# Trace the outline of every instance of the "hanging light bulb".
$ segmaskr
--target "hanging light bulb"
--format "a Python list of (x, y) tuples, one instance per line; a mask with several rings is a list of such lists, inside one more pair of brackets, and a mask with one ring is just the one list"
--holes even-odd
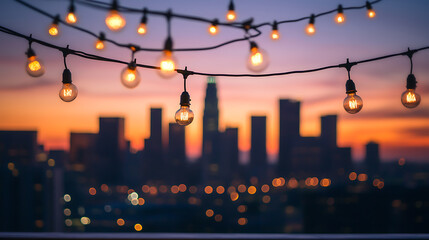
[(171, 37), (168, 37), (165, 43), (163, 53), (159, 60), (160, 71), (158, 71), (159, 75), (164, 78), (169, 78), (173, 77), (176, 73), (175, 71), (176, 67), (176, 61), (173, 55), (172, 50), (173, 43)]
[(67, 14), (65, 19), (68, 24), (75, 24), (77, 21), (77, 17), (75, 13), (75, 10), (74, 1), (72, 0), (71, 1), (68, 11), (68, 14)]
[(367, 13), (368, 17), (371, 18), (375, 18), (376, 16), (376, 14), (372, 7), (371, 3), (367, 1), (366, 3)]
[(59, 15), (57, 15), (54, 19), (53, 21), (49, 27), (48, 31), (49, 35), (53, 36), (54, 37), (58, 36), (59, 34), (59, 25), (58, 27), (59, 21)]
[(105, 47), (104, 40), (105, 42), (105, 34), (102, 32), (100, 32), (100, 34), (98, 38), (95, 43), (95, 48), (98, 50), (103, 50)]
[(357, 63), (349, 63), (349, 59), (347, 59), (347, 63), (343, 66), (347, 69), (349, 78), (346, 83), (346, 91), (347, 97), (344, 99), (343, 104), (344, 109), (349, 113), (352, 114), (358, 113), (362, 108), (363, 107), (363, 103), (362, 98), (355, 94), (357, 93), (356, 88), (354, 83), (350, 78), (350, 70), (352, 66), (356, 64)]
[(218, 34), (218, 19), (215, 19), (210, 26), (209, 25), (208, 31), (211, 35), (215, 35)]
[(69, 69), (65, 69), (63, 72), (63, 79), (62, 81), (63, 85), (59, 92), (59, 97), (65, 102), (70, 102), (74, 100), (77, 97), (78, 93), (77, 87), (73, 84), (72, 83), (71, 77), (71, 73)]
[(264, 50), (260, 49), (256, 43), (252, 41), (251, 43), (250, 41), (250, 53), (248, 57), (247, 66), (250, 70), (256, 72), (260, 72), (264, 70), (268, 66), (269, 62), (268, 56)]
[(146, 7), (143, 11), (143, 16), (137, 29), (138, 34), (143, 35), (145, 35), (147, 32), (147, 28), (146, 26), (147, 22), (147, 18), (146, 14), (147, 10)]
[(277, 21), (274, 21), (273, 25), (272, 26), (271, 39), (276, 40), (278, 40), (280, 38), (280, 34), (279, 34)]
[(227, 21), (231, 21), (230, 22), (235, 20), (236, 18), (235, 7), (233, 1), (234, 0), (231, 0), (229, 6), (228, 11), (226, 17)]
[(107, 16), (106, 17), (105, 22), (108, 28), (112, 31), (119, 31), (126, 25), (126, 21), (120, 14), (118, 10), (118, 7), (117, 0), (113, 0), (111, 7)]
[(38, 58), (35, 53), (34, 51), (30, 46), (26, 53), (27, 57), (26, 67), (26, 71), (30, 76), (35, 77), (39, 77), (43, 75), (45, 71), (44, 65), (42, 63)]
[(308, 25), (307, 25), (305, 30), (307, 34), (308, 35), (310, 36), (315, 34), (316, 33), (315, 24), (314, 26), (315, 22), (315, 16), (313, 13), (310, 17), (310, 19)]
[(188, 92), (186, 90), (186, 80), (187, 78), (191, 73), (187, 71), (187, 67), (186, 66), (184, 72), (182, 69), (183, 78), (184, 76), (184, 90), (181, 95), (180, 100), (180, 109), (176, 111), (175, 115), (175, 119), (178, 124), (184, 126), (186, 126), (193, 122), (194, 117), (194, 113), (190, 108), (190, 96)]
[(335, 21), (339, 24), (343, 24), (346, 20), (345, 16), (343, 12), (343, 8), (341, 4), (338, 7), (336, 16), (335, 17)]
[(136, 60), (130, 62), (126, 68), (125, 67), (121, 73), (121, 81), (124, 86), (128, 88), (134, 88), (139, 84), (141, 79), (140, 76), (139, 72), (137, 71), (136, 64)]
[(402, 93), (401, 97), (401, 101), (404, 106), (408, 108), (413, 108), (417, 107), (420, 103), (421, 99), (421, 96), (417, 93), (415, 91), (417, 82), (415, 77), (414, 74), (409, 74), (407, 78), (407, 84), (406, 86), (407, 90)]

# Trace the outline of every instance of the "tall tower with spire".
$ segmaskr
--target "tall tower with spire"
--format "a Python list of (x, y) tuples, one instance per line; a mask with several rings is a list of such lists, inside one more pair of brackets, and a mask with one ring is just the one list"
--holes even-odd
[(220, 168), (219, 163), (220, 152), (219, 145), (220, 147), (219, 138), (219, 115), (218, 102), (216, 81), (214, 77), (208, 77), (206, 91), (204, 112), (203, 121), (203, 133), (202, 156), (202, 160), (203, 174), (202, 179), (205, 183), (218, 181), (219, 177)]

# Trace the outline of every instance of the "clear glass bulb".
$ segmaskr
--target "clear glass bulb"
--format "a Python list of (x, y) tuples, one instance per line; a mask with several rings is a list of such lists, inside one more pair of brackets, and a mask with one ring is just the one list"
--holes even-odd
[(181, 106), (181, 108), (176, 112), (175, 117), (176, 122), (180, 125), (185, 126), (189, 125), (193, 121), (194, 117), (194, 113), (193, 112), (189, 107), (190, 106)]
[(368, 9), (367, 14), (369, 18), (375, 18), (376, 16), (376, 12), (372, 9)]
[(208, 32), (212, 35), (216, 35), (218, 32), (218, 26), (216, 25), (210, 25), (208, 29)]
[(413, 108), (417, 107), (420, 103), (421, 99), (421, 96), (415, 92), (415, 89), (407, 89), (406, 91), (402, 93), (401, 97), (401, 101), (404, 106), (408, 108)]
[(280, 37), (279, 31), (277, 30), (272, 30), (271, 35), (271, 39), (276, 40), (278, 40)]
[(137, 69), (132, 69), (128, 67), (127, 67), (123, 69), (121, 73), (121, 81), (124, 86), (128, 88), (134, 88), (139, 84), (141, 79), (140, 76), (139, 71), (138, 73)]
[(45, 71), (45, 69), (43, 63), (39, 60), (37, 56), (32, 56), (28, 58), (26, 64), (26, 70), (29, 75), (33, 77), (39, 77), (43, 75)]
[(313, 23), (309, 23), (306, 28), (305, 30), (307, 34), (308, 35), (310, 36), (315, 34), (316, 33), (316, 29)]
[(59, 97), (65, 102), (70, 102), (74, 100), (76, 98), (78, 94), (78, 90), (76, 86), (74, 84), (70, 83), (63, 83), (63, 85), (59, 92)]
[(346, 20), (346, 18), (344, 14), (345, 13), (337, 13), (335, 17), (335, 21), (339, 24), (343, 24)]
[(95, 48), (98, 50), (103, 50), (105, 47), (104, 42), (98, 39), (95, 43)]
[(138, 34), (143, 35), (147, 33), (147, 31), (146, 24), (144, 23), (140, 23), (138, 28), (137, 30)]
[(176, 60), (173, 56), (172, 52), (170, 51), (164, 51), (163, 55), (160, 58), (158, 62), (161, 69), (160, 71), (157, 71), (161, 77), (165, 78), (169, 78), (173, 77), (176, 73), (175, 71), (176, 67)]
[(344, 108), (348, 113), (353, 114), (357, 113), (361, 110), (363, 106), (363, 102), (361, 98), (355, 93), (348, 93), (346, 98), (344, 100), (343, 104)]
[(58, 24), (54, 23), (52, 23), (49, 27), (48, 31), (49, 35), (54, 36), (54, 37), (59, 35), (59, 29)]
[(236, 14), (234, 10), (230, 10), (227, 12), (226, 19), (229, 21), (234, 21), (236, 18)]
[(68, 24), (75, 24), (77, 21), (77, 17), (74, 12), (69, 12), (66, 17), (66, 19), (65, 19)]
[(250, 52), (249, 56), (248, 57), (247, 65), (248, 69), (254, 72), (260, 72), (266, 69), (269, 63), (268, 55), (267, 55), (265, 51), (259, 48), (255, 47), (253, 47)]
[(122, 29), (126, 24), (126, 20), (121, 16), (117, 10), (110, 10), (107, 16), (106, 17), (105, 22), (108, 28), (112, 31), (118, 31)]

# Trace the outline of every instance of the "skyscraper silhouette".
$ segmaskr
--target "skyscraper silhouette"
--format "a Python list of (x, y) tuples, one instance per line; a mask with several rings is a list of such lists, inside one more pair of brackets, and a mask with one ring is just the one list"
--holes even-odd
[(328, 173), (328, 175), (332, 175), (332, 173), (335, 173), (335, 168), (340, 167), (340, 166), (334, 164), (334, 159), (337, 152), (337, 115), (326, 115), (321, 117), (321, 133), (320, 137), (322, 146), (322, 167), (324, 172)]
[(123, 117), (99, 117), (99, 134), (97, 144), (97, 153), (98, 157), (97, 168), (97, 178), (100, 184), (106, 183), (107, 184), (120, 184), (122, 180), (122, 169), (124, 162), (124, 157), (126, 146), (126, 142), (124, 133), (125, 121)]
[(366, 152), (365, 163), (368, 173), (369, 176), (372, 177), (379, 175), (380, 161), (379, 148), (379, 144), (371, 141), (366, 144)]
[(218, 102), (216, 81), (214, 77), (208, 77), (206, 91), (204, 112), (203, 119), (203, 136), (202, 153), (203, 181), (206, 182), (216, 181), (219, 176), (219, 130), (219, 115)]
[(287, 176), (291, 171), (291, 157), (293, 145), (297, 143), (300, 137), (300, 102), (295, 100), (287, 99), (279, 99), (279, 131), (280, 129), (279, 138), (279, 149), (278, 166), (278, 170), (280, 175)]
[(224, 183), (229, 184), (232, 180), (237, 179), (241, 179), (242, 175), (243, 174), (239, 165), (239, 160), (238, 137), (238, 128), (226, 128), (224, 132), (221, 133), (221, 156), (220, 161), (221, 175), (221, 179), (224, 180)]
[(163, 150), (162, 133), (162, 108), (150, 108), (150, 137), (145, 140), (144, 159), (144, 171), (145, 175), (144, 179), (149, 180), (164, 180), (165, 175)]
[(169, 179), (171, 184), (183, 183), (186, 179), (186, 170), (187, 165), (186, 160), (185, 130), (186, 128), (176, 123), (169, 123), (169, 134), (168, 153), (168, 157), (166, 161), (166, 167), (168, 171), (167, 175)]
[(251, 141), (250, 164), (250, 177), (256, 176), (260, 180), (265, 180), (266, 176), (267, 168), (267, 162), (266, 139), (266, 116), (251, 116)]

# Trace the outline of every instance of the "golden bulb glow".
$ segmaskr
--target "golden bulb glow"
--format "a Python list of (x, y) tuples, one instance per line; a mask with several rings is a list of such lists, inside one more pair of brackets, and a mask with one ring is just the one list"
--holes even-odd
[(140, 76), (140, 75), (136, 68), (133, 69), (129, 67), (125, 67), (127, 68), (124, 68), (121, 74), (121, 81), (124, 86), (128, 88), (134, 88), (139, 84), (141, 79)]
[(247, 66), (249, 69), (250, 70), (256, 72), (260, 72), (264, 70), (268, 65), (269, 60), (268, 62), (267, 54), (262, 50), (256, 47), (253, 47), (250, 52), (248, 59)]
[(58, 24), (54, 23), (52, 23), (49, 28), (48, 31), (48, 33), (52, 36), (58, 36), (59, 32)]
[(367, 14), (369, 18), (375, 18), (376, 16), (376, 14), (374, 10), (372, 9), (368, 9)]
[(122, 29), (126, 24), (126, 20), (121, 16), (117, 10), (110, 10), (107, 16), (106, 17), (105, 22), (108, 28), (112, 31), (118, 31)]
[(316, 32), (316, 30), (314, 24), (310, 23), (309, 23), (306, 28), (306, 32), (308, 36), (309, 35), (310, 36), (315, 34)]
[(103, 50), (105, 47), (104, 42), (99, 39), (95, 42), (95, 48), (98, 50)]
[(140, 23), (138, 28), (137, 30), (138, 34), (139, 34), (143, 35), (147, 33), (147, 31), (146, 24), (144, 23)]
[(194, 113), (193, 112), (189, 107), (190, 106), (181, 106), (181, 108), (176, 112), (175, 117), (176, 122), (180, 125), (185, 126), (189, 125), (193, 121), (194, 117)]
[(226, 19), (229, 21), (234, 21), (236, 18), (236, 14), (234, 10), (230, 10), (227, 12)]
[(66, 17), (66, 19), (65, 19), (68, 24), (75, 24), (77, 21), (77, 16), (73, 13), (75, 12), (69, 12)]
[(363, 102), (361, 98), (355, 93), (348, 93), (346, 98), (344, 99), (343, 104), (344, 108), (348, 113), (353, 114), (357, 113), (361, 110), (363, 106)]
[(420, 103), (421, 99), (421, 97), (417, 92), (416, 94), (415, 89), (407, 89), (401, 96), (401, 101), (404, 106), (408, 108), (413, 108), (417, 107)]
[(344, 13), (337, 13), (335, 17), (335, 21), (339, 24), (341, 24), (345, 22), (346, 20)]
[(176, 65), (175, 61), (176, 62), (173, 56), (171, 51), (164, 51), (164, 52), (159, 61), (159, 65), (161, 69), (161, 70), (157, 72), (159, 73), (161, 77), (166, 78), (170, 78), (174, 76), (176, 72), (175, 71)]
[(279, 31), (277, 30), (272, 30), (271, 35), (271, 39), (276, 40), (278, 40), (280, 37)]
[(33, 77), (39, 77), (43, 75), (45, 71), (44, 67), (42, 63), (37, 57), (38, 56), (32, 56), (27, 59), (26, 68), (26, 70), (29, 75)]
[(218, 26), (216, 25), (211, 25), (208, 29), (209, 33), (212, 35), (216, 35), (218, 32)]
[(60, 91), (59, 92), (59, 97), (65, 102), (70, 102), (74, 100), (77, 97), (78, 93), (77, 87), (74, 84), (70, 83), (64, 83)]

